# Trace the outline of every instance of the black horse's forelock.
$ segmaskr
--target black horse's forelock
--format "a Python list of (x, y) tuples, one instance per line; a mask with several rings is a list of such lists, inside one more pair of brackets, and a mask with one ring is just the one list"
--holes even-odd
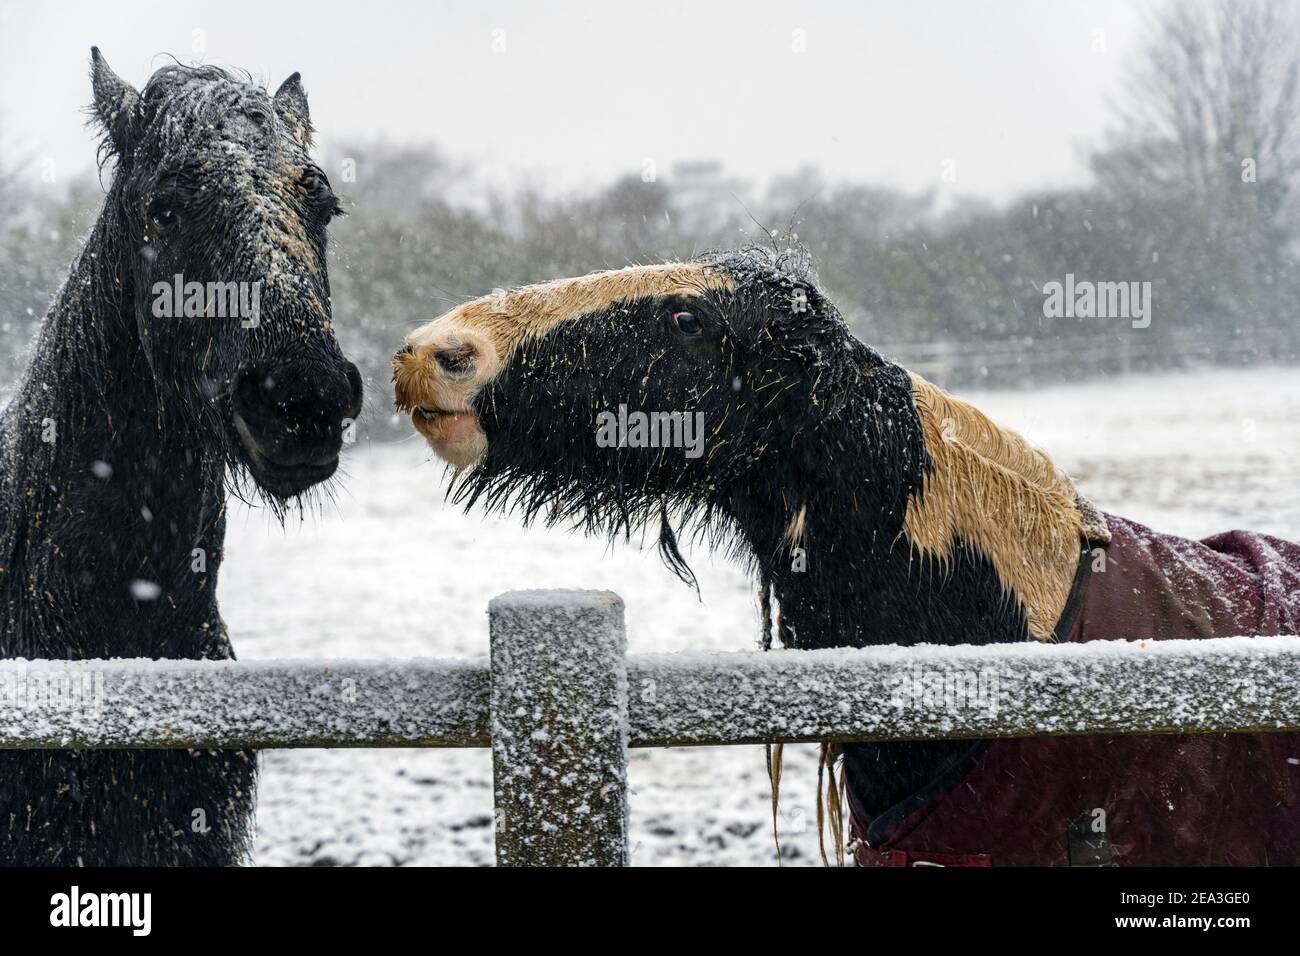
[(147, 103), (152, 98), (162, 96), (175, 89), (195, 83), (227, 82), (247, 85), (266, 92), (265, 87), (255, 82), (252, 75), (248, 71), (211, 64), (187, 64), (172, 56), (173, 62), (158, 68), (152, 75), (142, 91), (142, 97)]
[[(229, 84), (245, 87), (248, 94), (265, 98), (269, 109), (270, 99), (265, 87), (256, 83), (250, 73), (211, 64), (187, 64), (172, 56), (173, 62), (158, 68), (141, 91), (134, 107), (133, 121), (146, 127), (164, 111), (196, 112), (205, 106), (201, 91), (212, 84)], [(95, 104), (84, 107), (88, 125), (98, 132), (96, 158), (101, 172), (115, 159), (120, 166), (123, 159), (113, 139), (113, 131), (103, 119)], [(133, 147), (144, 139), (138, 131)]]

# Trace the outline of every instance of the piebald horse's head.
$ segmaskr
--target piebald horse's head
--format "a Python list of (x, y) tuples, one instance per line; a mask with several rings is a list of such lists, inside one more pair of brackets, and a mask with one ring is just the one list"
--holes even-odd
[[(761, 406), (771, 411), (792, 403), (801, 408), (794, 420), (806, 420), (806, 404), (820, 399), (808, 372), (830, 356), (843, 356), (854, 343), (838, 313), (818, 290), (803, 259), (754, 251), (709, 255), (694, 261), (626, 268), (515, 289), (465, 303), (410, 334), (394, 362), (397, 403), (441, 458), (458, 468), (538, 457), (548, 466), (576, 475), (594, 469), (603, 473), (615, 459), (643, 459), (623, 472), (636, 485), (679, 487), (683, 472), (718, 475), (719, 464), (754, 453), (745, 441), (759, 441), (772, 429), (753, 413)], [(690, 433), (644, 455), (618, 454), (638, 447), (639, 436), (626, 434), (627, 414), (645, 413), (648, 427), (684, 425)], [(702, 438), (682, 416), (702, 414), (705, 433)], [(672, 457), (675, 468), (657, 467), (654, 460)], [(609, 435), (632, 440), (608, 445)], [(601, 421), (607, 422), (606, 434), (598, 437)]]
[[(725, 537), (740, 528), (746, 546), (769, 550), (799, 544), (814, 517), (855, 529), (851, 539), (821, 542), (847, 560), (873, 561), (874, 548), (946, 563), (978, 555), (992, 565), (1003, 590), (1020, 600), (1034, 636), (1048, 637), (1073, 579), (1085, 520), (1068, 477), (1022, 438), (877, 354), (857, 339), (819, 287), (803, 254), (748, 249), (680, 263), (634, 267), (526, 287), (467, 302), (412, 333), (393, 361), (397, 403), (439, 456), (464, 474), (460, 498), (582, 525), (593, 531), (631, 530), (678, 507)], [(761, 529), (776, 527), (782, 545)]]

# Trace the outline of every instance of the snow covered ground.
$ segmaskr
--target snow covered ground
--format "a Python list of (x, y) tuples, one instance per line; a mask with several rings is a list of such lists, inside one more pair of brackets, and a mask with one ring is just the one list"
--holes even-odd
[[(336, 500), (319, 515), (280, 530), (263, 511), (234, 510), (219, 595), (240, 658), (308, 657), (486, 656), (488, 600), (500, 591), (530, 587), (610, 588), (626, 599), (630, 652), (752, 648), (757, 634), (757, 607), (751, 583), (723, 560), (698, 551), (690, 557), (701, 582), (703, 604), (661, 565), (652, 545), (612, 547), (558, 530), (520, 530), (512, 521), (461, 513), (443, 503), (443, 470), (415, 440), (354, 450)], [(1300, 369), (1251, 369), (1114, 380), (1021, 393), (961, 393), (996, 419), (1017, 428), (1052, 454), (1100, 506), (1170, 532), (1196, 537), (1241, 526), (1300, 540)], [(483, 864), (492, 862), (491, 767), (488, 751), (270, 751), (263, 755), (256, 862), (263, 864)], [(774, 865), (769, 796), (761, 747), (633, 751), (630, 768), (633, 863), (644, 865)], [(780, 820), (785, 861), (794, 864), (818, 861), (813, 797), (816, 779), (815, 748), (787, 747)]]

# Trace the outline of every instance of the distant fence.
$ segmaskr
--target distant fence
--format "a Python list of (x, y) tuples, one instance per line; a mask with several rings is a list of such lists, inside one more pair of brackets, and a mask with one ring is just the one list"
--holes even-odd
[(999, 341), (946, 339), (917, 342), (879, 343), (865, 337), (881, 354), (946, 388), (1006, 388), (1045, 387), (1065, 381), (1084, 381), (1105, 376), (1154, 373), (1206, 368), (1238, 368), (1271, 363), (1293, 364), (1299, 359), (1300, 337), (1293, 326), (1254, 327), (1247, 336), (1214, 336), (1198, 330), (1151, 335), (1122, 325), (1092, 335), (1053, 337), (1050, 325), (1036, 335)]
[(490, 603), (491, 663), (428, 660), (352, 661), (0, 661), (0, 748), (47, 749), (372, 747), (492, 747), (497, 859), (500, 864), (628, 864), (627, 748), (793, 742), (1024, 737), (1056, 735), (1246, 732), (1300, 730), (1300, 640), (1282, 637), (1063, 645), (1031, 644), (626, 656), (622, 600), (610, 592), (535, 592), (505, 594)]

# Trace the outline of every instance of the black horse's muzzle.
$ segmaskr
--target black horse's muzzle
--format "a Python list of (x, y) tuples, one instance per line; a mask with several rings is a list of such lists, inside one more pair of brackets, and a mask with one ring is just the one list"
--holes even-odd
[(319, 362), (298, 362), (267, 366), (249, 366), (240, 371), (232, 396), (232, 418), (251, 472), (261, 487), (280, 497), (291, 497), (330, 477), (336, 469), (345, 434), (361, 411), (363, 387), (357, 366), (340, 358), (325, 365)]

